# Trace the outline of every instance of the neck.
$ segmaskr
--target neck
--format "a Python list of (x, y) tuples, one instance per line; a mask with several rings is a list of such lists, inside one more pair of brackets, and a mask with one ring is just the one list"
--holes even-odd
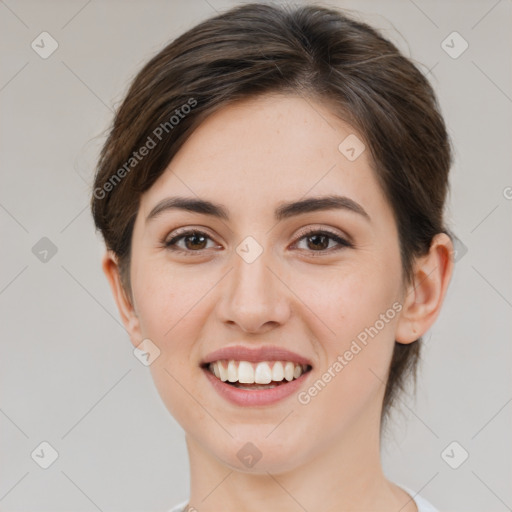
[[(186, 435), (190, 464), (190, 495), (189, 506), (204, 512), (233, 512), (237, 511), (252, 512), (270, 511), (293, 512), (319, 510), (330, 512), (365, 510), (416, 512), (417, 508), (405, 492), (387, 480), (383, 473), (380, 458), (380, 409), (379, 416), (374, 414), (370, 417), (362, 418), (351, 426), (341, 439), (322, 439), (322, 447), (306, 456), (302, 463), (284, 471), (271, 467), (265, 467), (263, 458), (250, 470), (244, 471), (220, 460), (195, 440)], [(308, 443), (319, 443), (318, 439), (309, 439)], [(274, 448), (279, 451), (279, 443)]]

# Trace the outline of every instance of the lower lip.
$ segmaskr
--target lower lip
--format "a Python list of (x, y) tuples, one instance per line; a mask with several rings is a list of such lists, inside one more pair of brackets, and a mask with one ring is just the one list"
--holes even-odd
[(232, 403), (241, 406), (249, 406), (268, 405), (273, 404), (282, 400), (297, 392), (308, 376), (311, 370), (303, 374), (298, 378), (270, 389), (254, 390), (246, 390), (227, 384), (216, 377), (208, 370), (203, 367), (203, 371), (215, 390), (223, 397)]

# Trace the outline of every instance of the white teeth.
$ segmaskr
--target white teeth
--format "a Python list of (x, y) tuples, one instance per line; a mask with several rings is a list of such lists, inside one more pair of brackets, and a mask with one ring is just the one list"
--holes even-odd
[(293, 363), (289, 362), (287, 362), (284, 368), (284, 376), (287, 381), (289, 381), (293, 380), (294, 374), (294, 369), (295, 367)]
[(284, 377), (284, 371), (282, 363), (278, 360), (274, 365), (272, 369), (272, 380), (275, 381), (282, 381)]
[(244, 361), (240, 361), (238, 368), (238, 381), (241, 383), (254, 383), (254, 370), (252, 366), (249, 362)]
[(272, 372), (268, 363), (264, 362), (258, 364), (255, 371), (254, 376), (254, 382), (258, 384), (269, 384), (272, 380)]
[(240, 361), (231, 360), (227, 361), (217, 361), (209, 364), (209, 368), (212, 373), (223, 382), (228, 381), (231, 383), (254, 384), (269, 384), (272, 382), (291, 381), (300, 377), (307, 367), (307, 365), (296, 364), (290, 361), (286, 362), (277, 361), (253, 363), (245, 361)]
[(219, 371), (220, 375), (220, 379), (224, 382), (228, 380), (228, 373), (227, 368), (226, 368), (219, 362), (214, 364), (214, 367), (217, 367)]
[(238, 380), (238, 370), (234, 360), (230, 360), (227, 367), (228, 379), (229, 382), (237, 382)]

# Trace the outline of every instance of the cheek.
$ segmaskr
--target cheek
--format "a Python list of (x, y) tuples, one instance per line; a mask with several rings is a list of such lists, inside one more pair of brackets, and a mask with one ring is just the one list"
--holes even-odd
[(394, 337), (396, 323), (401, 306), (397, 301), (399, 286), (399, 272), (389, 266), (387, 272), (377, 266), (372, 268), (352, 268), (350, 272), (338, 271), (322, 278), (308, 280), (309, 285), (296, 283), (297, 296), (305, 297), (307, 306), (319, 316), (314, 324), (319, 328), (312, 338), (318, 340), (317, 350), (321, 357), (321, 367), (317, 369), (319, 378), (299, 401), (303, 404), (314, 403), (315, 415), (325, 416), (325, 421), (329, 421), (329, 412), (338, 409), (341, 415), (350, 417), (360, 411), (383, 389), (395, 342)]
[(143, 334), (149, 337), (153, 336), (163, 346), (169, 343), (175, 333), (181, 329), (180, 321), (186, 317), (188, 319), (194, 316), (194, 306), (209, 287), (206, 278), (198, 278), (199, 270), (193, 271), (192, 267), (178, 270), (171, 265), (167, 264), (163, 261), (140, 262), (132, 283), (137, 311)]
[[(142, 335), (152, 340), (160, 350), (159, 357), (149, 366), (157, 390), (170, 413), (179, 421), (186, 421), (191, 415), (200, 423), (207, 420), (202, 415), (203, 411), (191, 397), (190, 392), (200, 370), (198, 366), (195, 373), (191, 365), (197, 365), (194, 356), (194, 342), (198, 337), (199, 330), (204, 322), (198, 317), (201, 313), (201, 300), (214, 283), (208, 284), (210, 280), (207, 275), (202, 275), (191, 267), (177, 271), (167, 264), (153, 262), (140, 267), (133, 284), (133, 288)], [(194, 390), (193, 394), (203, 404), (201, 396)]]
[(372, 326), (391, 308), (384, 327), (379, 321), (379, 331), (385, 331), (386, 336), (392, 330), (391, 321), (396, 316), (392, 306), (399, 296), (399, 272), (390, 265), (385, 269), (375, 265), (350, 266), (326, 269), (312, 269), (307, 274), (290, 275), (289, 279), (294, 293), (303, 305), (301, 307), (304, 315), (316, 320), (310, 324), (319, 326), (315, 338), (325, 343), (326, 351), (339, 350), (366, 329)]

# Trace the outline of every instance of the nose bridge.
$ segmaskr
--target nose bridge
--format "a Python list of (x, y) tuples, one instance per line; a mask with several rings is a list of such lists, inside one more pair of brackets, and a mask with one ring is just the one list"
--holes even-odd
[(237, 247), (235, 256), (233, 254), (233, 263), (234, 267), (233, 271), (231, 293), (233, 300), (237, 300), (243, 306), (245, 303), (252, 304), (256, 307), (261, 307), (261, 304), (268, 303), (271, 298), (273, 286), (270, 280), (274, 277), (267, 267), (269, 264), (269, 250), (264, 248), (251, 237), (251, 239), (246, 239)]
[(258, 243), (253, 237), (247, 237), (238, 246), (232, 256), (232, 270), (229, 274), (229, 284), (221, 301), (224, 320), (232, 321), (238, 324), (245, 330), (255, 330), (268, 322), (283, 323), (288, 313), (286, 288), (274, 274), (276, 265), (272, 263), (271, 258), (272, 251)]

